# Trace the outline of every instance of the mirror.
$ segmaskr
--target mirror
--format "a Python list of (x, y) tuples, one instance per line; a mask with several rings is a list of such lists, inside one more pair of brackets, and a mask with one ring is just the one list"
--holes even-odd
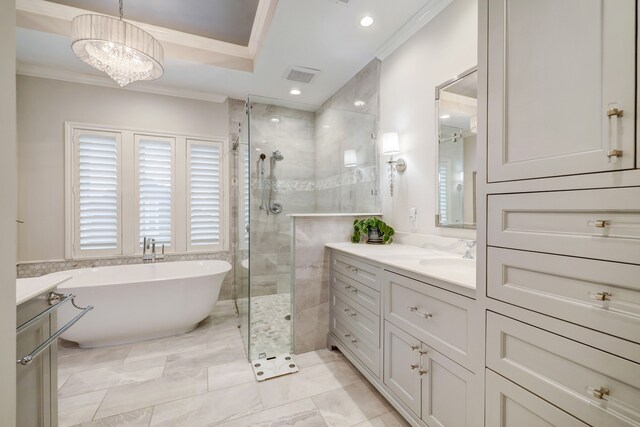
[(436, 226), (441, 227), (463, 228), (476, 229), (476, 211), (475, 200), (476, 196), (477, 152), (476, 136), (477, 130), (477, 69), (475, 67), (436, 87), (436, 112), (438, 119), (438, 157), (436, 185), (437, 203)]

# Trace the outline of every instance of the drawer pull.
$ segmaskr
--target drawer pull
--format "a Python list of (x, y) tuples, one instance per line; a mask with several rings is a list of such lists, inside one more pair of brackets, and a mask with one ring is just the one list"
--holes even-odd
[(350, 312), (349, 315), (353, 317), (354, 317), (358, 314), (355, 312)]
[(592, 395), (596, 398), (602, 400), (606, 400), (604, 396), (609, 396), (610, 392), (609, 390), (603, 387), (599, 387), (601, 388), (595, 389), (593, 390)]
[(610, 117), (614, 116), (619, 117), (623, 117), (624, 115), (624, 110), (623, 110), (616, 108), (610, 108), (607, 112), (607, 116)]
[(350, 308), (344, 308), (343, 311), (345, 312), (349, 312), (350, 310)]
[(428, 370), (424, 369), (421, 369), (418, 371), (420, 376), (421, 376), (428, 373)]
[(358, 339), (351, 339), (351, 342), (355, 344), (356, 343), (358, 342)]
[(411, 344), (410, 346), (412, 351), (418, 350), (419, 349), (419, 345)]
[(607, 157), (611, 158), (615, 158), (622, 157), (623, 155), (623, 151), (618, 149), (613, 149), (609, 151), (608, 150)]
[(345, 339), (346, 338), (347, 338), (351, 336), (351, 335), (352, 334), (348, 333), (343, 335)]
[(595, 228), (605, 228), (608, 224), (609, 223), (605, 220), (598, 220), (594, 221)]
[(408, 307), (408, 310), (426, 319), (429, 319), (433, 317), (432, 313), (423, 313), (419, 311), (417, 306), (412, 306)]
[(421, 350), (420, 349), (419, 354), (422, 356), (426, 355), (429, 352), (425, 350)]
[(612, 294), (608, 292), (597, 292), (599, 293), (591, 294), (592, 298), (598, 301), (610, 301), (611, 299)]
[(417, 364), (411, 364), (410, 367), (411, 370), (414, 370), (419, 368), (419, 365)]

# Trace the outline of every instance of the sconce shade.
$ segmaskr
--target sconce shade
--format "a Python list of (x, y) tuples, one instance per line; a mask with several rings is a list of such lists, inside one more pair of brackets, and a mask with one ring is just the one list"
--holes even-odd
[(394, 132), (383, 133), (383, 155), (392, 155), (400, 153), (399, 144), (399, 140), (398, 133)]
[(355, 149), (349, 149), (344, 151), (344, 166), (347, 167), (353, 167), (357, 166), (357, 154)]

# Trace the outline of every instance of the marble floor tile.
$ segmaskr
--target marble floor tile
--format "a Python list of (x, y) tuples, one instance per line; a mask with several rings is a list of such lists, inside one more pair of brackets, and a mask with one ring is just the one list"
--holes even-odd
[(71, 375), (60, 389), (58, 393), (59, 397), (65, 397), (104, 389), (116, 386), (153, 379), (162, 376), (164, 369), (166, 357), (159, 357), (161, 358), (150, 359), (129, 363), (123, 363), (119, 365), (102, 368), (83, 371)]
[(151, 426), (166, 427), (185, 427), (206, 426), (216, 423), (236, 418), (259, 411), (263, 409), (256, 383), (249, 383), (206, 393), (156, 406), (151, 421)]
[(198, 371), (189, 371), (161, 377), (156, 379), (110, 388), (107, 393), (95, 416), (98, 419), (172, 401), (183, 398), (207, 392), (207, 372), (205, 368)]
[(220, 365), (212, 366), (208, 368), (208, 387), (209, 391), (217, 390), (237, 385), (255, 382), (255, 377), (250, 363), (245, 359), (238, 361)]
[(133, 411), (93, 421), (80, 424), (76, 427), (148, 427), (150, 422), (153, 411), (152, 407)]
[(87, 370), (91, 370), (106, 367), (116, 366), (122, 364), (131, 350), (130, 346), (118, 346), (114, 347), (105, 347), (89, 349), (81, 349), (78, 353), (64, 355), (58, 358), (58, 371), (59, 377), (65, 378), (73, 374)]
[(393, 411), (371, 419), (355, 425), (354, 427), (410, 427), (410, 424), (397, 412)]
[(245, 359), (245, 354), (244, 349), (241, 343), (238, 345), (221, 343), (217, 348), (185, 352), (168, 356), (164, 371), (165, 376), (184, 371), (205, 368), (212, 366), (229, 363), (236, 361)]
[(98, 391), (59, 399), (58, 404), (58, 426), (63, 427), (72, 426), (92, 420), (107, 391), (107, 390)]
[(136, 344), (130, 351), (125, 362), (131, 362), (186, 352), (191, 352), (200, 351), (206, 349), (206, 342), (202, 341), (201, 337), (183, 334), (181, 335), (164, 338)]
[(221, 427), (322, 427), (326, 427), (327, 425), (322, 416), (311, 399), (308, 398), (290, 403), (230, 421), (217, 424)]
[(285, 403), (309, 397), (332, 390), (340, 389), (355, 382), (361, 381), (360, 377), (352, 366), (345, 361), (336, 361), (309, 367), (305, 369), (301, 369), (298, 373), (276, 378), (259, 383), (259, 388), (264, 407), (269, 408), (275, 407)]
[(303, 353), (294, 355), (294, 358), (300, 369), (302, 369), (319, 364), (330, 362), (332, 361), (343, 360), (344, 356), (340, 352), (336, 351), (331, 351), (327, 349), (323, 349), (319, 350)]
[(379, 416), (393, 410), (389, 403), (365, 382), (358, 382), (345, 387), (339, 390), (335, 390), (315, 396), (312, 399), (323, 416), (328, 425), (332, 427), (349, 427), (360, 422)]

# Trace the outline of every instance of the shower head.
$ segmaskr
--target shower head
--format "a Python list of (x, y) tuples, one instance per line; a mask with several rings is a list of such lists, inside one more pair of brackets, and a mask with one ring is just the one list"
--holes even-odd
[(281, 161), (285, 158), (279, 150), (275, 150), (277, 151), (272, 152), (271, 158), (274, 160), (279, 161)]

